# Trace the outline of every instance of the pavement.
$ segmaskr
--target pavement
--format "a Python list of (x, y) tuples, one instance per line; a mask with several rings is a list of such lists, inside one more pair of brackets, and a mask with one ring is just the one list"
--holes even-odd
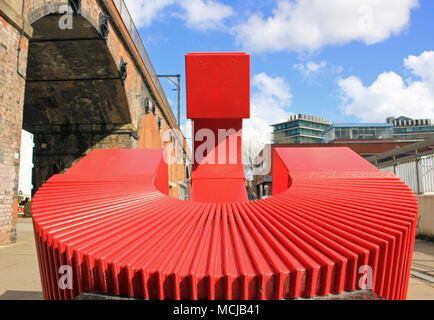
[(407, 299), (410, 300), (434, 300), (434, 242), (424, 240), (416, 239), (413, 255), (411, 274)]
[[(37, 260), (32, 221), (30, 218), (20, 218), (17, 226), (18, 238), (16, 244), (5, 247), (0, 247), (0, 300), (41, 300), (42, 296), (38, 262)], [(434, 300), (434, 242), (416, 239), (410, 281), (407, 300)]]
[(42, 291), (35, 243), (32, 220), (31, 218), (19, 218), (17, 229), (17, 242), (12, 245), (4, 247), (0, 247), (0, 300), (38, 300), (42, 299)]

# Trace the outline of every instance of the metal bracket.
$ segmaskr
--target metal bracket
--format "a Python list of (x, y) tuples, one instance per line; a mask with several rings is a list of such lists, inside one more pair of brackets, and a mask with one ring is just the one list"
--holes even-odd
[(155, 101), (153, 101), (152, 108), (152, 112), (155, 116), (156, 112), (156, 105)]
[(140, 137), (136, 131), (132, 130), (129, 132), (129, 133), (131, 137), (132, 137), (136, 140), (138, 140), (136, 141), (140, 140)]
[(129, 64), (122, 59), (124, 58), (121, 58), (120, 67), (120, 73), (121, 79), (124, 85), (127, 78), (128, 73), (127, 70), (127, 64)]
[(102, 13), (100, 13), (100, 17), (99, 21), (100, 25), (100, 31), (102, 38), (106, 41), (108, 40), (109, 30), (109, 26), (108, 22), (109, 16), (107, 16)]
[(151, 113), (150, 112), (150, 101), (149, 97), (146, 97), (145, 100), (145, 105), (144, 110), (145, 108), (145, 114)]

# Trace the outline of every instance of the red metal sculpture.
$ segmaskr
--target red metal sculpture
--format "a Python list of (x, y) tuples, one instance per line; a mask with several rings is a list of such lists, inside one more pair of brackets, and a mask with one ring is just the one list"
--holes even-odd
[[(196, 161), (193, 166), (191, 200), (197, 202), (219, 202), (248, 201), (242, 154), (242, 135), (241, 131), (243, 118), (250, 118), (250, 56), (246, 54), (234, 53), (217, 54), (213, 53), (201, 53), (199, 54), (187, 54), (186, 59), (187, 93), (187, 117), (192, 119), (193, 128), (194, 144), (193, 148)], [(202, 151), (201, 145), (209, 145), (208, 150)]]
[[(241, 135), (242, 118), (249, 118), (249, 55), (230, 53), (225, 54), (187, 54), (187, 85), (188, 117), (194, 120), (194, 132), (201, 137), (201, 128), (214, 133), (215, 149), (206, 151), (194, 166), (191, 201), (182, 201), (168, 197), (168, 175), (163, 150), (95, 150), (64, 174), (52, 177), (38, 192), (34, 199), (32, 208), (39, 263), (45, 299), (71, 299), (86, 291), (106, 293), (111, 295), (149, 299), (291, 299), (301, 297), (323, 296), (368, 288), (388, 299), (406, 299), (418, 208), (417, 201), (411, 190), (393, 174), (380, 171), (347, 148), (275, 149), (273, 172), (273, 198), (248, 203), (241, 157)], [(225, 138), (218, 138), (218, 129), (236, 129)], [(65, 267), (71, 274), (69, 286), (62, 286)], [(236, 160), (230, 162), (231, 151), (237, 155)]]

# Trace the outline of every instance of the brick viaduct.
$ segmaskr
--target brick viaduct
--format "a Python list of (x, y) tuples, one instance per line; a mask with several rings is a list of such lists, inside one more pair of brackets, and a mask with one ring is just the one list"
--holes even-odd
[[(18, 179), (20, 155), (21, 129), (34, 133), (35, 142), (33, 179), (34, 191), (52, 175), (63, 172), (91, 150), (97, 148), (161, 148), (172, 142), (176, 147), (177, 156), (185, 160), (190, 157), (183, 135), (163, 135), (169, 128), (179, 128), (142, 43), (122, 0), (51, 0), (0, 0), (0, 206), (0, 245), (15, 242), (18, 200)], [(169, 169), (170, 196), (178, 197), (178, 185), (186, 180), (186, 165), (171, 165)], [(65, 4), (74, 9), (74, 15), (65, 15)], [(125, 75), (122, 71), (122, 62), (127, 62)], [(68, 24), (72, 20), (72, 30)]]

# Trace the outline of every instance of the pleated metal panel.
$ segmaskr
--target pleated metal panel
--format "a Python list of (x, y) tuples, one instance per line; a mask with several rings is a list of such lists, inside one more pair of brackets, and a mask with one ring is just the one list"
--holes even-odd
[[(273, 171), (273, 198), (251, 202), (247, 201), (242, 163), (196, 164), (192, 176), (192, 201), (182, 201), (168, 197), (168, 172), (163, 150), (98, 150), (92, 152), (64, 174), (51, 177), (33, 199), (32, 211), (43, 290), (45, 299), (71, 299), (86, 291), (99, 292), (112, 295), (148, 299), (288, 299), (313, 297), (365, 289), (364, 279), (374, 292), (388, 299), (402, 299), (406, 298), (416, 227), (418, 206), (416, 198), (410, 188), (392, 173), (380, 171), (347, 148), (275, 148)], [(194, 129), (209, 128), (215, 134), (220, 129), (241, 128), (241, 119), (249, 114), (244, 109), (232, 107), (250, 105), (246, 90), (234, 90), (239, 87), (249, 88), (248, 56), (244, 54), (209, 54), (188, 55), (187, 63), (189, 97), (198, 103), (192, 115), (200, 116)], [(200, 103), (216, 87), (228, 92), (227, 103), (214, 106), (220, 108), (217, 120), (208, 106)], [(234, 150), (241, 156), (241, 142), (220, 141), (215, 138), (217, 151)], [(68, 290), (61, 287), (63, 265), (72, 269), (72, 285)], [(225, 73), (238, 69), (228, 83)], [(203, 88), (203, 78), (208, 79), (207, 86)]]
[[(86, 291), (100, 292), (112, 295), (149, 299), (289, 299), (322, 296), (360, 289), (361, 267), (372, 267), (372, 291), (388, 299), (406, 299), (418, 210), (417, 200), (410, 188), (391, 172), (381, 172), (347, 148), (293, 149), (275, 149), (273, 175), (280, 188), (273, 197), (265, 200), (217, 203), (182, 201), (168, 197), (165, 190), (158, 190), (168, 178), (162, 150), (103, 150), (93, 151), (65, 174), (54, 176), (36, 193), (32, 208), (37, 249), (44, 295), (45, 299), (71, 299)], [(73, 289), (62, 290), (58, 284), (62, 275), (58, 271), (64, 264), (73, 268)]]

